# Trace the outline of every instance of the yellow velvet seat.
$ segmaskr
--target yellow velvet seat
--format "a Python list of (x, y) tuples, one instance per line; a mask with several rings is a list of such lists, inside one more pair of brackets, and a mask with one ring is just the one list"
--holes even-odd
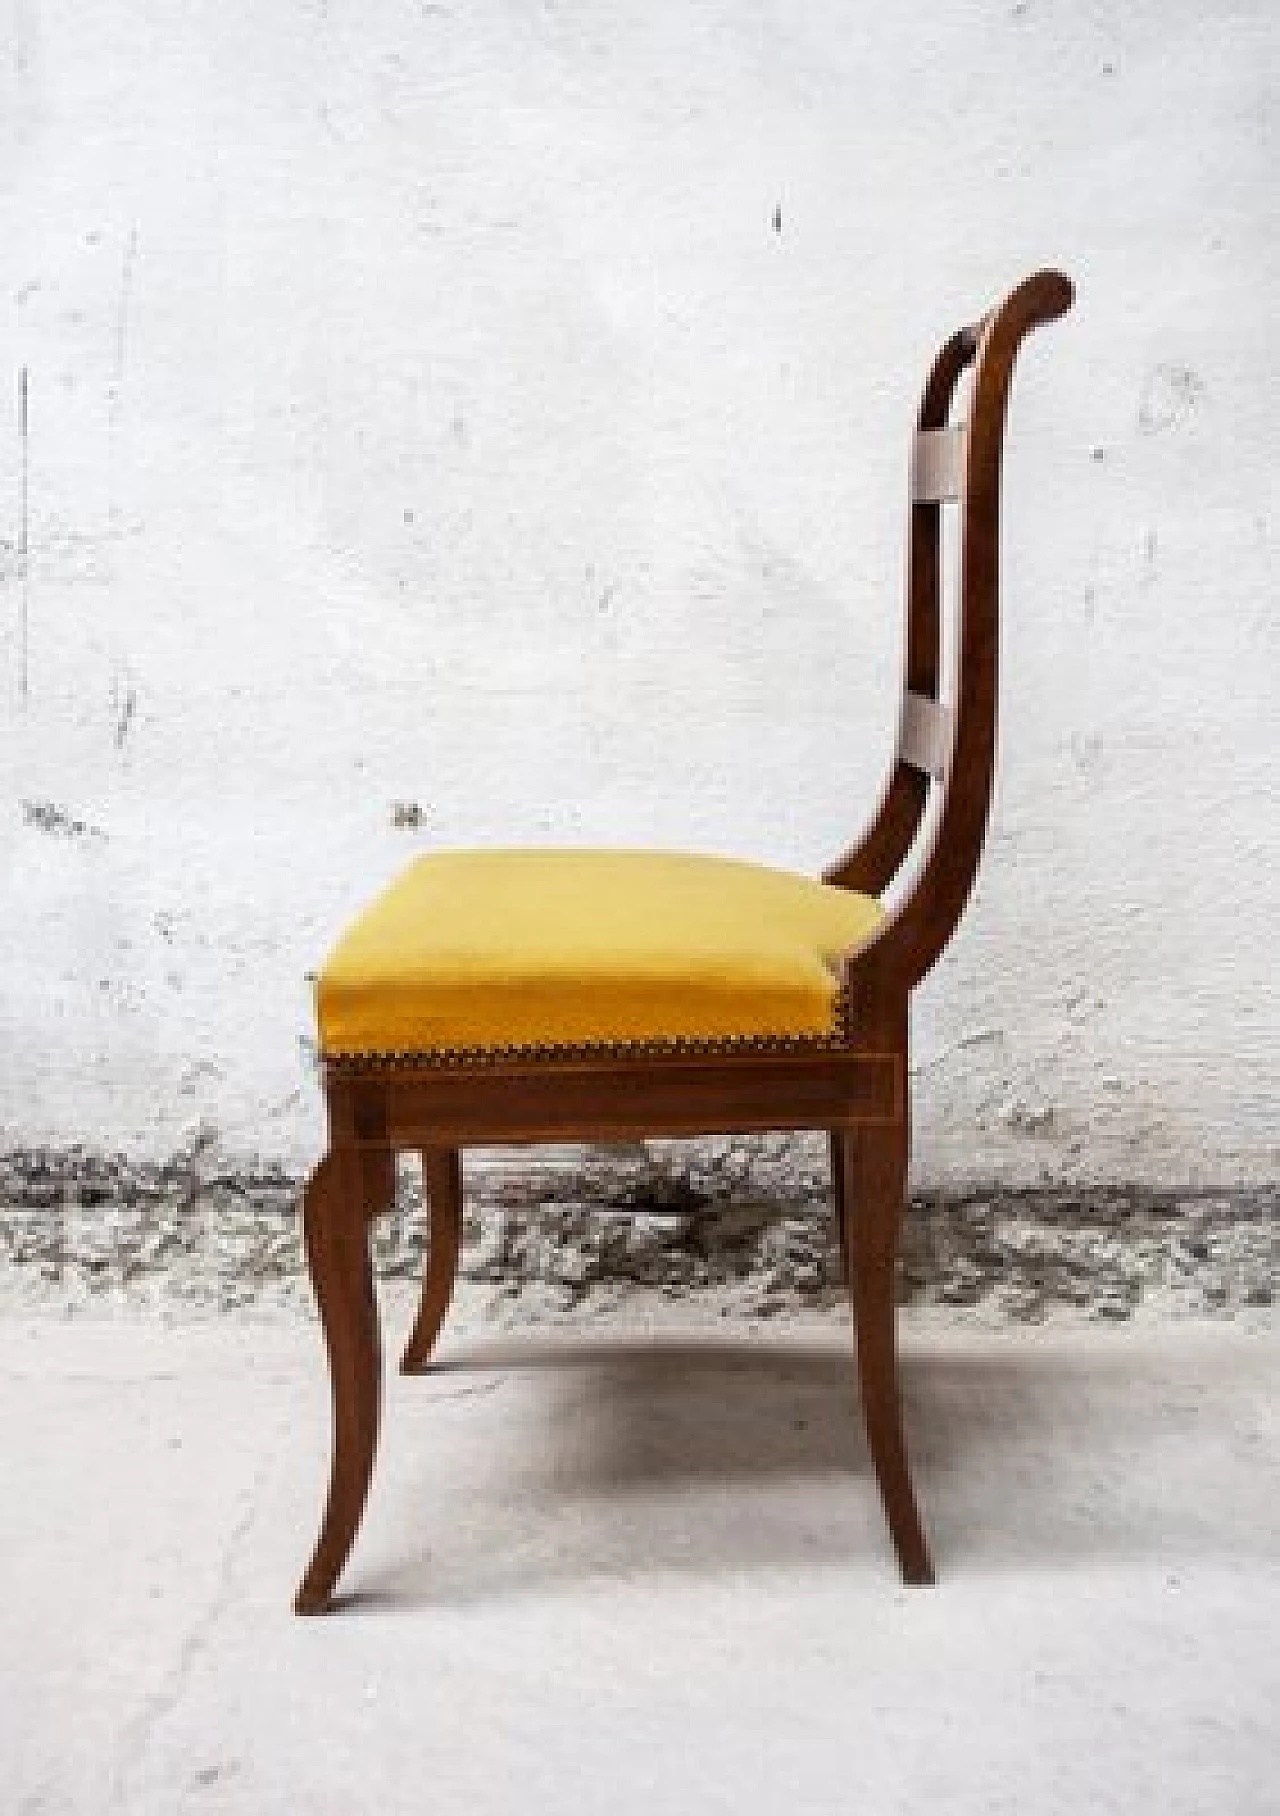
[(318, 1017), (323, 1054), (331, 1060), (400, 1055), (469, 1055), (501, 1050), (611, 1045), (829, 1039), (840, 1036), (838, 957), (873, 933), (883, 916), (877, 899), (778, 870), (716, 857), (640, 850), (522, 850), (450, 851), (420, 858), (354, 922), (331, 954), (319, 978)]

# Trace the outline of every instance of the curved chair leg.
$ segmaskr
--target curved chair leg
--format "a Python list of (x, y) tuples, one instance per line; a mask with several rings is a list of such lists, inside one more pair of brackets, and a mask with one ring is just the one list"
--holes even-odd
[(333, 1400), (333, 1450), (328, 1498), (317, 1544), (294, 1603), (297, 1614), (323, 1613), (330, 1607), (333, 1588), (350, 1552), (364, 1510), (376, 1449), (380, 1408), (381, 1360), (376, 1301), (367, 1230), (372, 1217), (388, 1205), (394, 1193), (394, 1166), (391, 1154), (330, 1153), (320, 1162), (307, 1187), (303, 1211), (306, 1255), (327, 1345)]
[(401, 1360), (401, 1373), (412, 1374), (425, 1371), (449, 1306), (455, 1286), (461, 1243), (462, 1221), (461, 1161), (457, 1150), (431, 1149), (423, 1151), (424, 1187), (430, 1221), (428, 1264), (416, 1321)]
[(901, 1416), (896, 1360), (894, 1272), (899, 1227), (905, 1200), (907, 1145), (904, 1125), (862, 1127), (844, 1132), (836, 1139), (841, 1155), (845, 1241), (850, 1264), (849, 1283), (855, 1318), (861, 1395), (868, 1439), (888, 1523), (905, 1582), (918, 1584), (933, 1582), (934, 1574), (910, 1476)]

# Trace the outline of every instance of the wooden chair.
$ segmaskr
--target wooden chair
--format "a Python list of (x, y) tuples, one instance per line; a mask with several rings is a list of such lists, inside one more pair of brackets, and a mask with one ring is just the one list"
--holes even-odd
[[(840, 1242), (856, 1323), (857, 1359), (869, 1446), (903, 1578), (925, 1584), (934, 1575), (908, 1471), (896, 1376), (894, 1269), (908, 1163), (908, 999), (951, 939), (975, 876), (991, 798), (997, 715), (999, 509), (1002, 444), (1014, 359), (1027, 332), (1067, 311), (1074, 291), (1065, 276), (1041, 271), (941, 348), (925, 385), (912, 445), (905, 674), (895, 763), (879, 808), (861, 841), (816, 881), (716, 859), (630, 852), (453, 852), (424, 857), (354, 924), (323, 970), (317, 997), (331, 1145), (305, 1189), (306, 1254), (328, 1349), (334, 1421), (331, 1485), (317, 1545), (294, 1604), (301, 1614), (326, 1610), (362, 1518), (375, 1452), (380, 1407), (380, 1349), (368, 1237), (370, 1221), (393, 1204), (395, 1153), (420, 1151), (430, 1212), (429, 1258), (421, 1305), (401, 1366), (410, 1373), (426, 1368), (454, 1288), (461, 1236), (461, 1150), (469, 1144), (620, 1140), (785, 1128), (829, 1131)], [(960, 510), (955, 700), (942, 698), (942, 504), (954, 499)], [(892, 911), (879, 901), (916, 846), (934, 790), (940, 797), (912, 884)], [(949, 420), (960, 377), (973, 365), (966, 423)]]

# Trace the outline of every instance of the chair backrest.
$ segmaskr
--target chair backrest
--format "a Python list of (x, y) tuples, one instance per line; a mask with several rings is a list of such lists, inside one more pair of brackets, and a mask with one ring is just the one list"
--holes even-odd
[[(991, 799), (997, 728), (1001, 460), (1010, 384), (1019, 346), (1032, 329), (1063, 314), (1072, 305), (1073, 287), (1063, 274), (1046, 270), (1028, 277), (982, 320), (955, 333), (940, 350), (924, 388), (912, 444), (905, 664), (896, 760), (878, 811), (860, 843), (824, 874), (826, 882), (879, 895), (896, 876), (917, 840), (934, 787), (942, 792), (930, 843), (910, 891), (873, 942), (877, 976), (911, 987), (931, 968), (952, 935), (976, 875)], [(955, 590), (956, 698), (943, 700), (943, 508), (952, 502), (959, 506), (959, 574)], [(958, 383), (970, 364), (974, 367), (967, 422), (953, 423), (949, 418)]]

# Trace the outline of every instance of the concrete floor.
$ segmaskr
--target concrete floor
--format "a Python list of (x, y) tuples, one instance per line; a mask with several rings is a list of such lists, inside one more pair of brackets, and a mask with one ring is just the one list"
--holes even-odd
[(645, 1330), (634, 1314), (610, 1326), (494, 1336), (464, 1325), (442, 1348), (442, 1371), (414, 1382), (391, 1376), (380, 1468), (338, 1616), (293, 1619), (288, 1601), (314, 1533), (327, 1457), (327, 1392), (315, 1328), (301, 1322), (192, 1325), (15, 1318), (0, 1326), (0, 1606), (0, 1775), (6, 1812), (553, 1812), (1015, 1812), (1274, 1812), (1280, 1759), (1280, 1332), (1221, 1324), (1003, 1334), (906, 1321), (905, 1381), (918, 1478), (939, 1566), (938, 1588), (904, 1591), (892, 1567), (854, 1405), (847, 1330), (829, 1320), (766, 1328), (687, 1322)]

